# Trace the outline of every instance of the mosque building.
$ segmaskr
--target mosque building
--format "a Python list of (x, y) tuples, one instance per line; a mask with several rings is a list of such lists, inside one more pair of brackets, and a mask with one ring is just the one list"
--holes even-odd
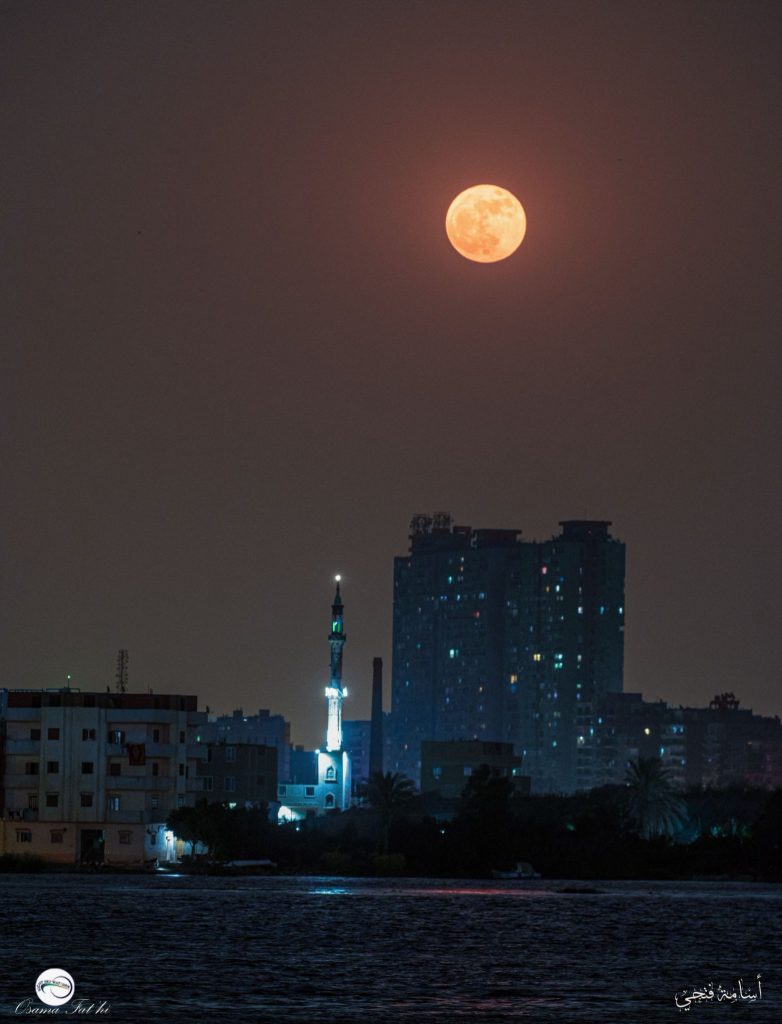
[(342, 681), (343, 650), (346, 640), (344, 625), (344, 609), (340, 589), (340, 576), (336, 576), (336, 591), (331, 611), (330, 652), (330, 679), (325, 691), (328, 712), (325, 750), (314, 751), (316, 774), (313, 783), (283, 782), (278, 785), (279, 806), (278, 821), (299, 820), (335, 810), (346, 810), (351, 804), (351, 765), (349, 755), (343, 747), (342, 704), (348, 692)]

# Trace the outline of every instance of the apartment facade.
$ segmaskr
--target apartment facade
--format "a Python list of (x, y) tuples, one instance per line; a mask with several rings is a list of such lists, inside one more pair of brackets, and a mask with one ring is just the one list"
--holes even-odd
[(751, 709), (742, 708), (733, 693), (716, 694), (708, 707), (673, 706), (661, 701), (644, 701), (640, 693), (609, 694), (599, 705), (584, 705), (578, 726), (578, 776), (580, 790), (624, 782), (628, 764), (641, 758), (655, 758), (661, 761), (672, 784), (681, 789), (693, 787), (716, 788), (739, 785), (771, 789), (782, 786), (782, 725), (779, 718), (754, 714)]
[(206, 714), (198, 711), (196, 696), (53, 690), (4, 690), (0, 690), (0, 853), (34, 854), (52, 862), (83, 864), (114, 864), (140, 867), (155, 860), (173, 859), (174, 839), (164, 826), (170, 809), (194, 804), (200, 789), (195, 767), (206, 752), (196, 740), (198, 727), (206, 721)]
[(477, 740), (512, 743), (536, 792), (570, 792), (577, 788), (577, 725), (581, 704), (592, 704), (623, 687), (625, 548), (608, 532), (608, 521), (563, 521), (560, 533), (547, 541), (522, 541), (519, 529), (478, 529), (454, 524), (448, 513), (413, 517), (408, 555), (395, 558), (392, 687), (392, 768), (420, 781), (420, 746), (426, 740)]
[(506, 778), (517, 792), (524, 794), (529, 793), (529, 778), (521, 775), (522, 758), (514, 753), (513, 745), (509, 743), (472, 740), (468, 741), (426, 741), (422, 744), (421, 759), (422, 764), (421, 783), (421, 793), (439, 792), (442, 797), (450, 799), (459, 798), (471, 775), (482, 766), (488, 767), (493, 776)]
[(277, 802), (278, 768), (278, 752), (276, 747), (254, 743), (231, 743), (219, 742), (205, 744), (205, 759), (198, 762), (197, 775), (203, 791), (201, 796), (209, 802), (218, 802), (248, 808)]

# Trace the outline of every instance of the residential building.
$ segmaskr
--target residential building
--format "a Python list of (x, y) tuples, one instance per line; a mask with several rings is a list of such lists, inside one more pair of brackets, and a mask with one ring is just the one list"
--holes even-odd
[(198, 711), (196, 696), (81, 691), (73, 689), (39, 690), (0, 689), (0, 806), (2, 813), (0, 852), (27, 853), (62, 863), (102, 863), (140, 866), (149, 861), (173, 857), (173, 838), (165, 827), (167, 815), (174, 808), (193, 805), (200, 789), (195, 768), (204, 751), (195, 740), (206, 714)]
[(782, 725), (780, 718), (756, 715), (749, 709), (742, 709), (732, 693), (717, 694), (708, 707), (672, 706), (662, 701), (646, 702), (639, 693), (609, 694), (601, 704), (583, 706), (578, 728), (578, 766), (579, 788), (586, 789), (624, 782), (627, 766), (640, 757), (661, 759), (673, 784), (682, 789), (693, 787), (720, 788), (731, 785), (750, 785), (771, 788), (782, 786)]
[(248, 743), (274, 747), (277, 752), (277, 779), (287, 779), (290, 773), (291, 729), (290, 723), (280, 714), (271, 714), (270, 709), (261, 709), (255, 714), (245, 715), (242, 708), (237, 708), (229, 715), (210, 716), (208, 721), (200, 730), (200, 741), (206, 743), (223, 743), (231, 744)]
[(419, 782), (421, 743), (426, 740), (476, 739), (511, 743), (522, 757), (535, 791), (573, 791), (577, 785), (577, 724), (581, 703), (593, 703), (623, 688), (624, 612), (624, 545), (609, 534), (607, 521), (565, 521), (559, 534), (547, 542), (523, 542), (518, 529), (475, 529), (454, 524), (449, 513), (413, 517), (408, 555), (395, 558), (392, 687), (392, 767)]
[(218, 802), (240, 807), (259, 807), (277, 802), (277, 779), (278, 752), (276, 747), (253, 743), (231, 743), (219, 742), (205, 744), (205, 759), (198, 764), (197, 777), (202, 782), (203, 798), (210, 802)]
[(471, 775), (482, 766), (487, 766), (495, 776), (506, 778), (521, 792), (529, 792), (529, 778), (521, 775), (522, 758), (514, 753), (513, 744), (509, 743), (478, 740), (461, 741), (423, 741), (421, 752), (421, 793), (439, 792), (442, 797), (453, 799), (459, 798)]

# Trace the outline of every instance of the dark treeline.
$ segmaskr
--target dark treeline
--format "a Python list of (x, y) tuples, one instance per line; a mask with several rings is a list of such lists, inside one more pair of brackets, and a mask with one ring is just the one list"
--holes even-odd
[(296, 823), (277, 825), (269, 821), (264, 810), (229, 810), (218, 803), (173, 811), (168, 824), (186, 842), (200, 841), (209, 851), (200, 860), (219, 863), (235, 858), (270, 858), (281, 872), (483, 878), (527, 861), (546, 878), (581, 879), (673, 879), (728, 878), (782, 882), (782, 792), (741, 787), (673, 793), (656, 763), (639, 761), (625, 786), (611, 786), (569, 796), (517, 796), (508, 782), (482, 767), (471, 776), (459, 801), (447, 802), (432, 794), (415, 797), (408, 779), (390, 775), (372, 777), (361, 806)]

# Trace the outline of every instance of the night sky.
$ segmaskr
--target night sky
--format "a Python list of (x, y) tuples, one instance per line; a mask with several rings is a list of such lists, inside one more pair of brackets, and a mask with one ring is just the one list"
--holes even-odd
[[(117, 648), (129, 648), (131, 688), (194, 693), (214, 710), (272, 708), (292, 719), (294, 741), (314, 745), (323, 738), (332, 574), (344, 573), (347, 717), (367, 717), (373, 654), (384, 656), (389, 701), (392, 557), (405, 552), (410, 515), (444, 508), (473, 526), (519, 527), (530, 540), (550, 537), (564, 518), (606, 518), (627, 546), (626, 689), (678, 703), (702, 704), (726, 688), (762, 713), (780, 713), (780, 255), (782, 17), (779, 3), (541, 2), (77, 2), (3, 4), (1, 9), (2, 345), (3, 642), (0, 686), (113, 685)], [(452, 251), (444, 232), (444, 212), (457, 192), (480, 181), (503, 185), (522, 199), (528, 232), (516, 255), (492, 266), (470, 263)]]

